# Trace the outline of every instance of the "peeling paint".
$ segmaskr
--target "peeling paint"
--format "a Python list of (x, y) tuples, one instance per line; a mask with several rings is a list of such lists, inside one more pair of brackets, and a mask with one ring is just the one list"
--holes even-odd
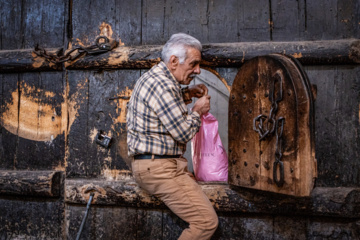
[(98, 129), (94, 128), (91, 130), (90, 131), (89, 137), (91, 142), (93, 143), (95, 140), (96, 136), (98, 132)]
[(62, 165), (62, 163), (58, 163), (60, 164), (52, 169), (58, 171), (65, 171), (66, 170), (66, 166)]
[(113, 180), (117, 181), (122, 180), (128, 180), (132, 179), (132, 176), (131, 171), (127, 170), (107, 169), (109, 168), (102, 170), (102, 175), (107, 181), (111, 181)]
[[(88, 80), (87, 78), (85, 81), (80, 81), (77, 86), (78, 91), (73, 94), (69, 100), (68, 100), (66, 105), (68, 110), (69, 119), (67, 132), (69, 132), (72, 125), (75, 120), (78, 116), (78, 111), (80, 108), (81, 102), (79, 102), (80, 98), (80, 96), (79, 92), (86, 87)], [(69, 89), (68, 85), (67, 88), (68, 89)]]
[(302, 58), (303, 57), (301, 51), (300, 53), (296, 53), (292, 54), (293, 57), (298, 58)]
[(33, 58), (34, 63), (32, 64), (33, 68), (39, 68), (44, 65), (47, 64), (51, 67), (55, 67), (56, 65), (57, 64), (47, 61), (44, 57), (40, 57), (33, 52), (31, 53)]
[(108, 64), (111, 65), (116, 65), (120, 64), (129, 60), (129, 48), (127, 47), (122, 47), (120, 48), (115, 48), (110, 55), (108, 60)]
[(90, 197), (90, 193), (93, 192), (94, 192), (94, 196), (93, 201), (97, 201), (96, 200), (99, 195), (104, 195), (106, 194), (106, 190), (103, 189), (103, 188), (93, 184), (86, 184), (80, 188), (81, 194), (85, 199), (87, 203)]
[[(113, 31), (111, 25), (107, 23), (103, 22), (100, 26), (99, 28), (100, 30), (100, 34), (101, 36), (105, 36), (110, 39), (113, 39)], [(121, 39), (117, 40), (119, 41), (118, 46), (122, 46), (125, 44), (123, 43), (122, 43)]]
[(107, 36), (105, 37), (112, 38), (113, 32), (111, 25), (107, 23), (103, 22), (100, 26), (99, 28), (100, 30), (100, 35)]
[[(35, 141), (42, 141), (51, 145), (53, 140), (59, 135), (63, 133), (67, 134), (69, 129), (76, 118), (78, 110), (80, 106), (76, 104), (75, 98), (68, 102), (66, 101), (61, 103), (61, 112), (59, 116), (54, 107), (44, 102), (44, 99), (51, 99), (57, 95), (53, 92), (27, 85), (23, 80), (20, 84), (20, 97), (18, 89), (12, 92), (12, 102), (5, 103), (5, 109), (6, 109), (0, 117), (0, 121), (6, 130), (23, 138)], [(66, 89), (63, 95), (66, 100)], [(69, 116), (69, 123), (68, 120), (68, 114)]]
[[(79, 38), (78, 39), (77, 37), (76, 42), (79, 46), (85, 47), (85, 46)], [(87, 39), (84, 41), (89, 41)], [(69, 51), (71, 50), (70, 48)]]
[(32, 55), (34, 63), (31, 65), (35, 68), (38, 68), (42, 66), (46, 60), (44, 59), (46, 58), (40, 57), (39, 57), (33, 52), (32, 51)]
[(127, 86), (126, 89), (124, 91), (120, 92), (118, 96), (116, 97), (119, 97), (117, 104), (116, 114), (117, 118), (113, 119), (114, 124), (119, 123), (126, 123), (126, 107), (132, 93), (132, 89), (131, 91)]

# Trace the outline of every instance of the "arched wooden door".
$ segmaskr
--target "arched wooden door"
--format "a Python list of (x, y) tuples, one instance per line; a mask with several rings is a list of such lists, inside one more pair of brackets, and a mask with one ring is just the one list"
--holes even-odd
[(300, 196), (308, 196), (312, 190), (317, 173), (316, 166), (314, 136), (314, 102), (309, 81), (297, 60), (288, 56), (277, 54), (257, 57), (245, 63), (238, 72), (231, 90), (229, 105), (229, 184), (285, 194)]

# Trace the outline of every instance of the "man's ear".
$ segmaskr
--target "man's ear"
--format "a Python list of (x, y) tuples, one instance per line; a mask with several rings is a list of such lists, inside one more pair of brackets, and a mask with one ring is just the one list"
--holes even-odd
[(174, 55), (171, 55), (170, 59), (169, 60), (170, 69), (173, 70), (175, 70), (177, 67), (179, 63), (179, 58)]

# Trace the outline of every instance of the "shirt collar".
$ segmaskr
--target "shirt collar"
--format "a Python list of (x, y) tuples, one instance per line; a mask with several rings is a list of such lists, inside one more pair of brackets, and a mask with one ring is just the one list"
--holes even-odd
[(161, 70), (165, 73), (166, 77), (167, 77), (176, 83), (176, 84), (180, 89), (181, 87), (181, 85), (180, 84), (173, 75), (168, 68), (166, 64), (162, 61), (158, 64), (158, 68), (159, 66)]

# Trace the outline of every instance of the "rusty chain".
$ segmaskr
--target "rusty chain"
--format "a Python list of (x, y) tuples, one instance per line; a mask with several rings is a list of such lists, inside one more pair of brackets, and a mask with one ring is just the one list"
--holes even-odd
[[(254, 118), (253, 123), (253, 128), (259, 135), (259, 141), (261, 141), (275, 132), (276, 137), (276, 141), (275, 160), (273, 166), (273, 177), (274, 181), (278, 187), (282, 187), (284, 183), (284, 168), (282, 160), (281, 162), (282, 154), (282, 137), (285, 119), (284, 117), (279, 117), (276, 121), (276, 114), (278, 110), (278, 103), (282, 100), (283, 96), (282, 77), (277, 71), (272, 82), (269, 97), (271, 104), (271, 108), (268, 116), (261, 114)], [(278, 168), (279, 167), (280, 178), (278, 178)], [(278, 90), (276, 95), (275, 99), (275, 90)]]
[[(276, 122), (276, 141), (275, 160), (273, 166), (273, 179), (276, 184), (278, 187), (282, 187), (284, 183), (284, 166), (282, 160), (281, 162), (282, 156), (282, 137), (284, 126), (285, 118), (281, 117), (279, 117), (279, 118)], [(279, 165), (280, 180), (279, 178), (278, 180), (278, 173), (277, 175), (278, 170), (277, 169)]]
[[(269, 99), (271, 103), (271, 107), (270, 111), (269, 116), (262, 114), (254, 118), (253, 123), (253, 129), (258, 133), (260, 137), (260, 141), (265, 139), (268, 135), (273, 133), (275, 131), (276, 115), (276, 114), (278, 110), (278, 102), (282, 101), (283, 96), (282, 79), (279, 74), (278, 72), (274, 77), (274, 81), (272, 81), (271, 90), (270, 89)], [(279, 89), (276, 99), (275, 98), (275, 88), (276, 82), (278, 82), (279, 88)], [(259, 124), (256, 123), (259, 122)], [(266, 124), (263, 123), (266, 122)]]
[[(65, 54), (63, 54), (63, 50), (62, 49), (56, 54), (52, 54), (48, 53), (45, 49), (41, 48), (38, 46), (36, 46), (34, 52), (37, 56), (42, 57), (48, 60), (48, 61), (56, 64), (75, 60), (81, 57), (89, 54), (91, 55), (103, 53), (111, 50), (117, 46), (118, 45), (117, 41), (113, 40), (108, 40), (110, 39), (105, 36), (100, 36), (95, 39), (95, 44), (88, 47), (82, 47), (80, 46), (72, 49)], [(72, 55), (75, 51), (76, 55)]]

